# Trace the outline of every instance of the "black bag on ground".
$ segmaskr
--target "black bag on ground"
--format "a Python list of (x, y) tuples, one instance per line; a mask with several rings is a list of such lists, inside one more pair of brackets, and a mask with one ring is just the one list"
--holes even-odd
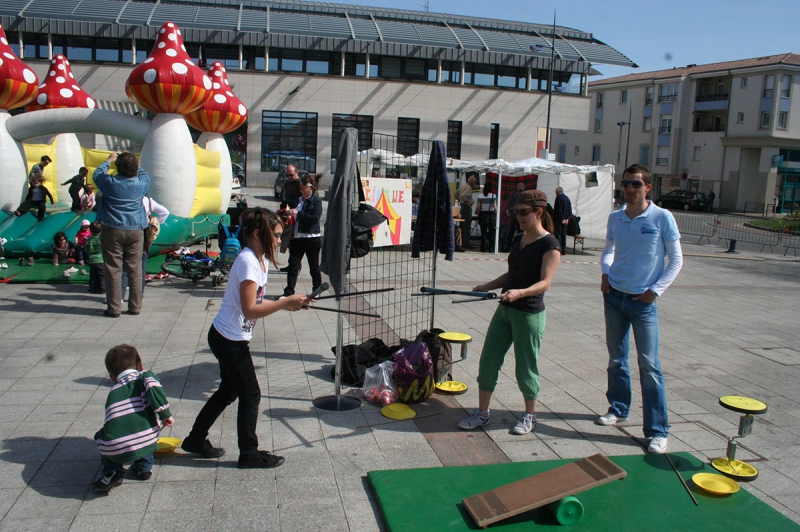
[(452, 380), (452, 376), (450, 372), (453, 362), (451, 345), (447, 342), (442, 341), (438, 334), (445, 332), (441, 329), (436, 328), (429, 330), (425, 330), (419, 333), (415, 341), (421, 341), (427, 343), (432, 359), (435, 382), (442, 382), (448, 380)]
[[(353, 386), (363, 386), (366, 369), (391, 358), (391, 354), (388, 347), (381, 339), (373, 338), (359, 345), (350, 345), (342, 346), (341, 377), (341, 383)], [(331, 377), (335, 379), (335, 365), (331, 370)], [(337, 347), (333, 346), (331, 350), (335, 355)]]
[(580, 235), (581, 231), (579, 224), (581, 217), (577, 216), (573, 216), (573, 217), (569, 219), (566, 229), (566, 234), (569, 236), (576, 236)]

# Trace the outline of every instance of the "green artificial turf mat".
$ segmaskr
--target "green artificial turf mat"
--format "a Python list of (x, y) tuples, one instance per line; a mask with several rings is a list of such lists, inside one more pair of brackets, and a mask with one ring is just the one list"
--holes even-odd
[[(627, 477), (575, 495), (583, 505), (585, 513), (581, 521), (567, 530), (573, 531), (638, 532), (643, 530), (723, 532), (767, 530), (772, 531), (800, 531), (800, 526), (743, 489), (729, 496), (714, 496), (693, 485), (691, 478), (696, 472), (717, 472), (687, 452), (669, 454), (700, 505), (695, 506), (664, 455), (641, 455), (609, 457), (627, 472)], [(462, 499), (546, 471), (576, 460), (552, 460), (472, 466), (372, 471), (368, 475), (389, 529), (394, 532), (429, 530), (438, 532), (445, 531), (480, 530), (461, 503)], [(487, 530), (518, 531), (539, 530), (556, 527), (563, 528), (546, 508), (540, 508), (488, 526)]]
[(148, 257), (146, 268), (146, 273), (152, 275), (157, 274), (162, 272), (161, 267), (166, 258), (166, 254), (157, 255)]
[[(13, 263), (8, 263), (10, 272), (13, 268), (19, 272), (8, 281), (14, 283), (35, 283), (58, 284), (68, 283), (75, 284), (87, 284), (89, 279), (89, 267), (75, 264), (68, 264), (53, 266), (51, 259), (36, 259), (34, 266), (19, 266), (17, 261)], [(63, 272), (72, 266), (80, 271), (71, 274), (69, 278), (63, 276)], [(88, 273), (84, 276), (80, 272), (81, 268)]]

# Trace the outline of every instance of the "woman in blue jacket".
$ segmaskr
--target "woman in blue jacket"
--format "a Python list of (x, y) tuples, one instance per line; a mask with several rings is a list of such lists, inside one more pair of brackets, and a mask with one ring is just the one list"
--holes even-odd
[(298, 275), (301, 268), (301, 260), (305, 254), (312, 279), (312, 291), (322, 284), (319, 262), (321, 247), (320, 219), (323, 211), (321, 199), (315, 194), (317, 189), (319, 176), (307, 175), (300, 179), (300, 190), (301, 194), (298, 205), (293, 209), (289, 209), (287, 213), (295, 216), (295, 223), (292, 228), (293, 232), (289, 246), (289, 259), (287, 279), (287, 285), (284, 291), (284, 296), (294, 295)]

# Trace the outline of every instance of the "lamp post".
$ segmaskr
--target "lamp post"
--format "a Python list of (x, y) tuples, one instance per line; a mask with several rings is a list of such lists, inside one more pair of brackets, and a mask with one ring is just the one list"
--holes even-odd
[(548, 95), (546, 122), (546, 133), (545, 150), (549, 156), (550, 148), (550, 139), (551, 135), (550, 128), (551, 111), (552, 91), (555, 52), (556, 20), (556, 11), (554, 11), (554, 16), (552, 40), (550, 45), (540, 45), (530, 46), (530, 50), (536, 52), (549, 48), (551, 52), (550, 63), (549, 68), (548, 87), (547, 91)]
[[(627, 122), (623, 121), (617, 122), (617, 125), (620, 126), (620, 139), (619, 144), (621, 144), (622, 128), (624, 125), (628, 125), (628, 130), (626, 147), (626, 151), (625, 164), (624, 168), (628, 168), (628, 161), (630, 141), (630, 135), (631, 127), (630, 129), (631, 122), (632, 110), (629, 110), (629, 119)], [(621, 147), (618, 150), (618, 162), (619, 162)]]

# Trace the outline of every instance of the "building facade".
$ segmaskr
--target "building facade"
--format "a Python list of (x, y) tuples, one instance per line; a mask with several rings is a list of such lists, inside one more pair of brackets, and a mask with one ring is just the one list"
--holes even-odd
[[(105, 107), (144, 113), (128, 102), (124, 89), (130, 71), (147, 57), (159, 26), (168, 20), (180, 26), (188, 55), (208, 65), (213, 61), (223, 61), (236, 94), (250, 110), (247, 125), (230, 135), (233, 160), (246, 165), (248, 185), (270, 185), (278, 170), (290, 161), (309, 171), (330, 174), (335, 167), (333, 157), (338, 130), (349, 125), (362, 131), (360, 148), (370, 148), (371, 132), (398, 136), (398, 152), (416, 154), (421, 138), (446, 141), (449, 156), (470, 160), (497, 158), (516, 160), (534, 156), (541, 146), (539, 129), (546, 126), (548, 110), (554, 128), (583, 129), (590, 109), (587, 80), (594, 63), (635, 66), (627, 57), (585, 32), (569, 28), (420, 12), (321, 3), (217, 0), (126, 1), (90, 0), (0, 0), (0, 21), (16, 53), (42, 77), (47, 73), (49, 59), (60, 53), (66, 56), (80, 85)], [(95, 148), (118, 145), (121, 140), (95, 138)], [(548, 106), (548, 92), (554, 95)]]
[(621, 169), (627, 164), (642, 163), (653, 171), (654, 196), (678, 189), (696, 190), (707, 193), (713, 189), (716, 195), (715, 207), (730, 210), (757, 210), (788, 212), (800, 198), (800, 54), (781, 54), (764, 57), (636, 74), (602, 80), (589, 84), (590, 108), (589, 123), (578, 132), (565, 128), (553, 132), (552, 150), (559, 160), (573, 164), (610, 163)]

